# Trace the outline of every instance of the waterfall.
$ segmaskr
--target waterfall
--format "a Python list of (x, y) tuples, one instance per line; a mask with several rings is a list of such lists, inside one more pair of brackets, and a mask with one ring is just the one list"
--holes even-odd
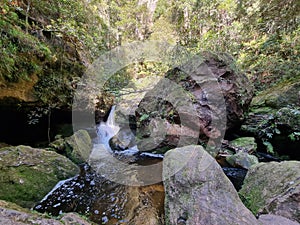
[(111, 151), (111, 149), (109, 145), (109, 141), (113, 136), (117, 134), (120, 129), (120, 128), (115, 122), (115, 106), (112, 106), (110, 113), (106, 122), (101, 122), (99, 126), (97, 128), (98, 139), (96, 142), (97, 144), (101, 144), (105, 145), (106, 149), (110, 151)]
[[(116, 123), (115, 120), (115, 114), (116, 106), (112, 106), (110, 113), (106, 122), (101, 122), (97, 128), (97, 133), (98, 137), (97, 138), (96, 143), (94, 146), (93, 151), (98, 151), (96, 152), (102, 151), (102, 153), (104, 153), (103, 151), (104, 149), (109, 152), (113, 152), (109, 144), (109, 140), (115, 135), (119, 132), (120, 128)], [(120, 155), (120, 154), (127, 155), (134, 155), (139, 152), (138, 147), (134, 146), (129, 149), (122, 151), (118, 152), (114, 152), (115, 154)], [(153, 158), (163, 158), (163, 154), (155, 154), (144, 152), (139, 154), (141, 155), (139, 156), (145, 156)], [(98, 150), (101, 149), (103, 150)]]

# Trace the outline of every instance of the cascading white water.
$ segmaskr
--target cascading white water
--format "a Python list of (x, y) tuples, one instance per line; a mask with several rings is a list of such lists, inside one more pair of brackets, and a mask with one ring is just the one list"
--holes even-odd
[[(97, 134), (98, 136), (93, 150), (97, 150), (101, 145), (101, 149), (103, 146), (107, 151), (112, 153), (113, 152), (109, 144), (109, 140), (114, 136), (117, 134), (120, 129), (120, 127), (116, 124), (115, 119), (115, 114), (116, 106), (112, 106), (110, 113), (106, 122), (101, 122), (97, 128)], [(130, 148), (129, 149), (118, 152), (114, 152), (117, 154), (129, 155), (133, 155), (139, 152), (138, 147), (134, 146)], [(159, 154), (154, 154), (145, 152), (140, 154), (142, 156), (146, 156), (154, 158), (163, 158), (163, 155)]]
[(95, 142), (98, 144), (103, 144), (108, 151), (111, 151), (111, 149), (109, 145), (109, 141), (113, 136), (117, 134), (120, 129), (120, 127), (115, 124), (115, 107), (117, 106), (112, 106), (110, 113), (106, 122), (101, 122), (97, 128), (98, 140)]

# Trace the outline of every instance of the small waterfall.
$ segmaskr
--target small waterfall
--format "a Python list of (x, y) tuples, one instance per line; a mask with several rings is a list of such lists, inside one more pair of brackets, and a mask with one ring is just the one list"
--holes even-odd
[[(101, 122), (97, 128), (97, 131), (98, 137), (94, 146), (93, 150), (96, 151), (102, 151), (102, 154), (104, 154), (103, 150), (106, 149), (105, 150), (112, 153), (113, 152), (111, 148), (109, 144), (109, 140), (115, 135), (119, 132), (120, 128), (116, 123), (115, 120), (115, 114), (116, 106), (112, 106), (110, 113), (106, 122)], [(117, 155), (126, 155), (131, 156), (136, 154), (139, 153), (138, 146), (134, 146), (129, 149), (122, 151), (118, 152), (114, 152)], [(153, 158), (158, 158), (162, 159), (164, 155), (160, 154), (156, 154), (144, 152), (140, 153), (141, 157), (142, 156)]]
[(96, 142), (98, 143), (96, 144), (101, 144), (105, 145), (106, 149), (110, 151), (111, 151), (111, 149), (109, 145), (109, 141), (113, 136), (117, 134), (120, 129), (120, 128), (115, 122), (115, 107), (117, 106), (112, 106), (110, 113), (106, 122), (101, 122), (97, 129), (98, 139)]

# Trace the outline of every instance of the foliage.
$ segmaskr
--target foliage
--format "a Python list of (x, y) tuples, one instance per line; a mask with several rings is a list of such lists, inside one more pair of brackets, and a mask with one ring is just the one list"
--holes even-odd
[[(179, 44), (195, 52), (204, 51), (226, 52), (236, 57), (240, 66), (254, 83), (258, 92), (284, 79), (299, 79), (300, 55), (300, 37), (299, 16), (300, 6), (296, 0), (281, 1), (253, 0), (246, 1), (224, 0), (200, 0), (174, 1), (158, 0), (156, 4), (150, 6), (151, 1), (133, 0), (129, 1), (87, 0), (74, 1), (70, 0), (22, 0), (18, 1), (4, 0), (4, 4), (0, 5), (0, 51), (1, 55), (0, 64), (0, 77), (10, 82), (20, 79), (30, 79), (32, 74), (38, 74), (41, 80), (36, 87), (38, 97), (46, 104), (51, 104), (55, 107), (59, 106), (58, 102), (69, 101), (70, 97), (62, 97), (63, 93), (72, 95), (71, 83), (83, 74), (84, 67), (104, 51), (109, 50), (124, 43), (138, 40), (157, 39)], [(119, 94), (119, 90), (129, 84), (129, 80), (151, 75), (155, 69), (159, 74), (166, 70), (162, 64), (151, 69), (151, 63), (138, 63), (130, 68), (125, 68), (113, 76), (107, 83), (107, 88), (110, 92)], [(51, 94), (57, 91), (58, 97)], [(76, 49), (70, 53), (69, 49)]]
[(29, 79), (32, 74), (36, 74), (41, 72), (43, 65), (46, 60), (51, 60), (51, 56), (52, 52), (44, 43), (39, 42), (39, 40), (35, 37), (26, 33), (22, 30), (22, 26), (24, 26), (24, 22), (20, 20), (18, 15), (12, 8), (7, 5), (3, 5), (0, 9), (5, 12), (0, 15), (0, 52), (1, 56), (0, 61), (0, 78), (10, 81), (15, 82), (20, 78), (25, 79)]

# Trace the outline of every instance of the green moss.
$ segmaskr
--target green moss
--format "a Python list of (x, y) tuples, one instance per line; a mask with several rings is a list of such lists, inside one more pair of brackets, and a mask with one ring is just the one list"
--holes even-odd
[(51, 152), (39, 149), (35, 149), (25, 146), (19, 146), (17, 147), (6, 147), (0, 149), (1, 158), (0, 177), (0, 199), (1, 199), (16, 203), (24, 207), (32, 207), (35, 203), (43, 198), (55, 185), (59, 181), (73, 176), (78, 172), (78, 168), (70, 161), (54, 152)]
[(261, 190), (260, 190), (253, 188), (250, 192), (246, 193), (239, 193), (239, 196), (242, 201), (247, 208), (255, 215), (257, 215), (258, 211), (264, 206), (265, 202), (263, 198), (261, 196)]
[(49, 192), (57, 182), (57, 178), (51, 174), (46, 174), (43, 172), (39, 171), (27, 166), (20, 166), (18, 167), (12, 168), (6, 171), (2, 171), (1, 174), (6, 173), (2, 177), (0, 195), (0, 199), (16, 203), (24, 207), (28, 207), (29, 208), (33, 206), (35, 202), (43, 198), (45, 194)]

